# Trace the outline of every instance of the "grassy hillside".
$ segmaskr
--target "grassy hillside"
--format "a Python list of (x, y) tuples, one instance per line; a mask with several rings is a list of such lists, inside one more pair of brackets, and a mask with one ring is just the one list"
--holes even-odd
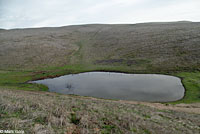
[(153, 72), (166, 71), (189, 70), (200, 69), (200, 54), (199, 56), (200, 48), (200, 23), (189, 23), (150, 23), (144, 24), (122, 25), (90, 25), (72, 26), (56, 28), (51, 28), (4, 30), (0, 30), (0, 58), (1, 60), (0, 69), (6, 70), (10, 69), (11, 70), (45, 70), (49, 67), (60, 67), (65, 65), (80, 64), (89, 66), (92, 65), (98, 65), (121, 66), (128, 67), (133, 71), (141, 71), (148, 72), (155, 71)]
[[(171, 23), (154, 23), (122, 25), (99, 25), (95, 24), (91, 25), (69, 26), (65, 27), (55, 28), (19, 29), (7, 30), (0, 30), (0, 129), (23, 129), (27, 133), (102, 133), (106, 134), (113, 133), (190, 133), (194, 134), (200, 131), (199, 123), (200, 105), (199, 107), (200, 97), (200, 23), (183, 22)], [(63, 95), (53, 93), (43, 92), (49, 90), (45, 85), (31, 84), (27, 83), (27, 81), (52, 77), (74, 73), (86, 72), (89, 71), (112, 71), (132, 73), (157, 73), (174, 75), (181, 78), (184, 86), (186, 89), (185, 96), (182, 100), (168, 104), (142, 103), (106, 100), (77, 96)], [(180, 103), (193, 103), (191, 104), (178, 104)]]
[[(160, 104), (155, 107), (150, 106), (153, 104), (137, 103), (129, 103), (121, 101), (115, 101), (96, 99), (74, 96), (70, 96), (44, 92), (35, 92), (5, 89), (1, 89), (0, 98), (0, 129), (12, 129), (23, 130), (27, 133), (46, 134), (84, 134), (88, 133), (95, 134), (130, 134), (134, 133), (143, 134), (161, 134), (159, 133), (168, 134), (198, 134), (200, 130), (199, 122), (200, 124), (200, 106), (184, 105), (186, 106), (173, 106), (173, 109), (179, 108), (175, 111), (169, 109), (169, 106), (164, 106)], [(186, 109), (193, 113), (188, 113), (182, 109)], [(194, 109), (198, 109), (195, 113)]]
[[(183, 83), (187, 89), (186, 95), (194, 94), (190, 97), (185, 97), (186, 101), (183, 102), (199, 102), (200, 90), (199, 80), (200, 60), (200, 23), (183, 22), (171, 23), (155, 23), (120, 25), (96, 25), (98, 24), (89, 25), (71, 26), (56, 28), (17, 29), (11, 30), (1, 30), (0, 33), (0, 86), (20, 89), (35, 90), (48, 90), (44, 86), (25, 84), (25, 82), (31, 80), (57, 76), (66, 74), (97, 70), (106, 71), (114, 71), (134, 73), (155, 73), (172, 74), (180, 77), (183, 79)], [(185, 75), (188, 71), (189, 74)]]

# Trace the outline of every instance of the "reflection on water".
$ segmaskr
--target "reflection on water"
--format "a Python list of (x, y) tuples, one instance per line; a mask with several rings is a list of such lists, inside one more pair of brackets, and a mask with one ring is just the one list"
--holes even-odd
[(91, 72), (87, 73), (83, 73), (72, 75), (67, 75), (56, 78), (43, 80), (33, 81), (33, 83), (38, 83), (43, 84), (49, 87), (49, 92), (56, 92), (66, 94), (72, 94), (84, 96), (90, 96), (99, 98), (112, 99), (133, 100), (142, 101), (161, 102), (174, 101), (180, 99), (184, 96), (184, 88), (182, 84), (180, 79), (176, 77), (166, 75), (146, 74), (128, 74), (120, 73), (98, 72)]

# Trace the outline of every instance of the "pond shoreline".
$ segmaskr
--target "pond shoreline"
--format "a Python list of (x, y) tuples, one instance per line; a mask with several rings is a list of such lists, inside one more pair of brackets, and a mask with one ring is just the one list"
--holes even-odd
[[(94, 95), (93, 97), (108, 99), (130, 100), (137, 101), (148, 101), (152, 95), (152, 100), (149, 102), (174, 102), (183, 98), (185, 94), (185, 89), (182, 82), (180, 78), (175, 76), (159, 74), (137, 74), (113, 72), (91, 71), (92, 72), (87, 72), (75, 74), (70, 74), (62, 76), (33, 81), (29, 81), (29, 83), (36, 83), (43, 84), (49, 88), (49, 92), (56, 92), (66, 94), (74, 94), (74, 92), (71, 88), (76, 89), (76, 95), (87, 96), (92, 93)], [(121, 92), (116, 99), (114, 96), (116, 96), (110, 92), (116, 93)], [(172, 98), (176, 96), (176, 99), (163, 100), (164, 98)], [(69, 90), (66, 84), (72, 84)], [(181, 87), (175, 86), (175, 85), (179, 83)], [(111, 87), (109, 82), (109, 81), (113, 82)], [(164, 96), (160, 98), (159, 96), (165, 94), (165, 97)], [(162, 100), (158, 100), (157, 101), (156, 96)], [(181, 97), (177, 94), (184, 94)], [(136, 97), (131, 97), (130, 94), (131, 94)], [(62, 80), (66, 79), (67, 83)], [(104, 88), (100, 87), (104, 84)], [(99, 94), (95, 93), (97, 92), (102, 92)], [(64, 82), (59, 82), (60, 79)], [(171, 88), (174, 85), (173, 91)], [(87, 89), (85, 86), (85, 83), (87, 85)], [(106, 81), (102, 80), (106, 78)], [(68, 83), (70, 79), (71, 83)], [(106, 88), (109, 89), (110, 90), (106, 90)], [(127, 91), (130, 92), (131, 93), (127, 93)], [(81, 86), (82, 83), (84, 86)], [(123, 92), (120, 91), (123, 89)], [(133, 81), (137, 81), (136, 83)], [(166, 90), (159, 90), (164, 89)]]

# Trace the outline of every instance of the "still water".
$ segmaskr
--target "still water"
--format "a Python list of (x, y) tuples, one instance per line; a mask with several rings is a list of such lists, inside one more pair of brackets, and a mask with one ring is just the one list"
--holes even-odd
[(185, 90), (182, 84), (180, 79), (176, 77), (167, 75), (147, 74), (127, 74), (121, 73), (99, 72), (86, 72), (88, 73), (83, 73), (71, 75), (67, 75), (51, 79), (47, 79), (35, 81), (32, 81), (32, 83), (36, 83), (43, 84), (48, 86), (50, 92), (55, 92), (65, 94), (72, 94), (84, 96), (88, 96), (107, 99), (133, 100), (140, 101), (160, 102), (164, 102), (173, 101), (181, 99), (184, 95)]

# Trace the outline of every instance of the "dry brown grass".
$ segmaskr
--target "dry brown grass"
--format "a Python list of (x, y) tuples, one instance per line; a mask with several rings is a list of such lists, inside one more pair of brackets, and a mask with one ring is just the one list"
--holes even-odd
[(198, 134), (200, 130), (200, 114), (177, 111), (167, 110), (169, 109), (162, 110), (159, 108), (148, 106), (144, 103), (129, 103), (121, 101), (113, 101), (109, 100), (97, 99), (86, 97), (73, 96), (65, 95), (61, 95), (53, 93), (43, 92), (37, 92), (23, 91), (4, 89), (0, 89), (0, 129), (20, 129), (25, 130), (25, 133), (47, 133), (51, 134), (56, 133), (65, 133), (70, 134), (75, 133), (79, 134), (80, 133), (114, 133), (158, 133), (181, 133), (179, 134), (185, 133)]
[(101, 65), (121, 65), (130, 67), (133, 70), (148, 71), (168, 71), (200, 69), (200, 44), (199, 46), (200, 38), (200, 23), (190, 23), (192, 22), (185, 23), (182, 22), (178, 23), (153, 23), (130, 25), (88, 25), (72, 26), (56, 28), (20, 29), (22, 30), (0, 30), (0, 62), (1, 60), (0, 69), (32, 69), (53, 66), (60, 66), (72, 64)]

